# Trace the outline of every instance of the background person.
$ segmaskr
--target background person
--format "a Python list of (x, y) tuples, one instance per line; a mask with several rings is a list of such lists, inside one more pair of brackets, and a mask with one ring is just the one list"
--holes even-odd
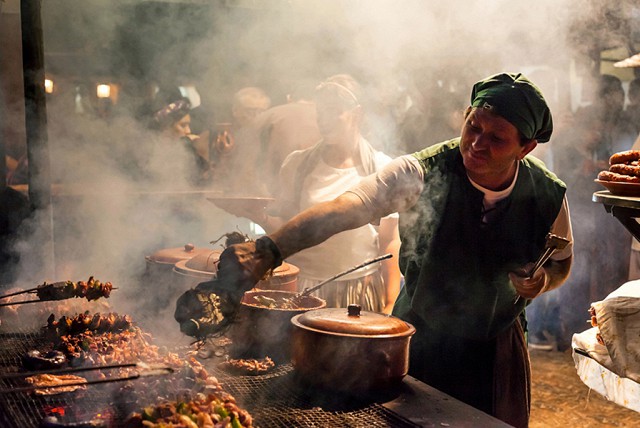
[[(322, 82), (315, 91), (317, 114), (317, 124), (322, 140), (312, 147), (305, 150), (293, 152), (286, 158), (280, 172), (280, 193), (273, 205), (269, 207), (269, 213), (235, 210), (231, 207), (226, 207), (230, 212), (247, 217), (259, 224), (267, 231), (274, 230), (296, 214), (318, 203), (331, 200), (358, 183), (366, 176), (382, 169), (391, 159), (373, 148), (360, 134), (360, 126), (363, 117), (362, 92), (360, 85), (349, 75), (335, 75)], [(311, 287), (332, 276), (364, 261), (386, 253), (398, 254), (399, 239), (396, 213), (381, 219), (378, 226), (367, 224), (331, 237), (321, 244), (292, 256), (289, 261), (300, 269), (298, 284), (300, 290)], [(384, 260), (381, 267), (373, 265), (350, 274), (319, 289), (316, 294), (327, 301), (328, 307), (344, 307), (352, 303), (360, 304), (364, 310), (390, 313), (400, 287), (401, 276), (396, 260)]]
[(623, 114), (625, 122), (635, 131), (636, 135), (640, 133), (640, 78), (634, 78), (629, 84), (627, 95), (628, 103)]
[(264, 187), (266, 194), (275, 196), (279, 193), (278, 182), (280, 169), (286, 157), (294, 151), (306, 149), (316, 144), (322, 138), (317, 123), (316, 107), (314, 101), (315, 82), (301, 80), (296, 83), (287, 97), (287, 103), (272, 107), (256, 116), (253, 125), (258, 136), (259, 146), (257, 150), (259, 156), (255, 164), (260, 185)]
[(256, 241), (227, 248), (221, 256), (218, 279), (250, 286), (284, 258), (322, 242), (337, 233), (359, 227), (391, 212), (401, 211), (400, 227), (402, 242), (400, 263), (406, 281), (392, 313), (416, 326), (417, 331), (411, 343), (410, 374), (439, 389), (516, 427), (528, 427), (531, 382), (528, 353), (522, 325), (523, 310), (530, 300), (562, 284), (569, 272), (572, 260), (572, 244), (555, 255), (530, 278), (527, 272), (544, 249), (548, 231), (571, 240), (571, 228), (564, 184), (539, 161), (528, 155), (539, 142), (548, 142), (552, 132), (551, 113), (540, 91), (524, 75), (502, 73), (475, 83), (460, 137), (395, 160), (379, 173), (364, 180), (359, 185), (331, 201), (319, 204), (299, 214), (277, 231)]
[(232, 123), (221, 126), (215, 144), (216, 149), (213, 161), (214, 165), (214, 180), (224, 188), (226, 193), (234, 195), (248, 195), (254, 196), (258, 193), (265, 194), (262, 189), (256, 190), (255, 186), (257, 182), (255, 167), (259, 146), (259, 142), (255, 133), (255, 129), (252, 124), (257, 115), (268, 109), (271, 105), (271, 100), (263, 89), (256, 87), (246, 87), (241, 89), (234, 94), (231, 107)]
[[(167, 166), (174, 171), (178, 170), (180, 175), (186, 179), (188, 183), (200, 186), (206, 184), (210, 177), (209, 164), (208, 160), (201, 156), (197, 148), (199, 137), (191, 133), (191, 119), (190, 115), (191, 104), (188, 98), (181, 96), (175, 95), (165, 98), (159, 96), (158, 103), (159, 107), (154, 108), (149, 123), (149, 128), (156, 132), (155, 139), (151, 148), (148, 167), (154, 176), (165, 175)], [(171, 174), (170, 180), (176, 178)]]

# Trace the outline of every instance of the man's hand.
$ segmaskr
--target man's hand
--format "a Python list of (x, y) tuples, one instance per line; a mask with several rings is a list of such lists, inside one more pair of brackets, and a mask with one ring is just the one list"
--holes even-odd
[(518, 294), (525, 299), (533, 299), (547, 290), (549, 285), (550, 278), (543, 266), (531, 277), (528, 277), (528, 272), (532, 269), (534, 265), (532, 262), (514, 271), (509, 273), (509, 277)]
[(263, 237), (261, 242), (249, 242), (232, 245), (226, 248), (220, 256), (217, 274), (218, 281), (224, 284), (225, 287), (238, 289), (244, 291), (251, 289), (254, 285), (265, 277), (266, 273), (278, 266), (281, 262), (277, 249), (268, 245), (261, 245), (269, 238)]
[(215, 145), (216, 150), (221, 154), (227, 154), (231, 152), (234, 148), (235, 144), (234, 139), (231, 133), (226, 130), (219, 133), (216, 140)]

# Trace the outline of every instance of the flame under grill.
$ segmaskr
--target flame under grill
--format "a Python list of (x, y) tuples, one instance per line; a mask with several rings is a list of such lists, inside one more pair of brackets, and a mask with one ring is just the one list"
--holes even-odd
[[(271, 427), (316, 427), (333, 426), (356, 427), (413, 427), (417, 425), (377, 403), (322, 393), (302, 386), (295, 378), (295, 374), (291, 365), (281, 365), (269, 374), (258, 376), (233, 376), (217, 368), (217, 360), (205, 360), (203, 364), (211, 374), (217, 377), (224, 389), (235, 397), (238, 403), (252, 414), (256, 426)], [(86, 391), (48, 396), (38, 396), (27, 393), (12, 393), (0, 395), (0, 425), (8, 427), (37, 428), (45, 417), (52, 415), (67, 423), (89, 421), (101, 413), (105, 419), (105, 426), (119, 426), (131, 412), (139, 408), (139, 403), (124, 400), (119, 392), (123, 382), (88, 386)], [(29, 351), (43, 348), (47, 342), (39, 333), (0, 333), (0, 373), (11, 373), (21, 371), (21, 357)], [(23, 385), (21, 378), (0, 379), (0, 389), (16, 387)], [(133, 389), (143, 389), (147, 380), (139, 379), (133, 381)]]

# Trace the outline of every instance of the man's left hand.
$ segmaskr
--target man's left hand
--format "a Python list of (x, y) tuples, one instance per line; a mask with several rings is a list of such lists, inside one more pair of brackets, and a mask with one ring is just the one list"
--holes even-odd
[(523, 267), (509, 273), (509, 277), (517, 293), (525, 299), (532, 299), (543, 293), (548, 288), (549, 280), (550, 279), (544, 267), (541, 267), (532, 277), (528, 277), (528, 272), (532, 269), (534, 265), (532, 262)]

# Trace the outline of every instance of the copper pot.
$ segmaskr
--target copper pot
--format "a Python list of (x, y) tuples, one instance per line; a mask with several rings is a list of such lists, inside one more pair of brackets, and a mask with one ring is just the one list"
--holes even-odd
[[(196, 286), (201, 282), (208, 281), (214, 278), (217, 272), (217, 266), (221, 251), (217, 250), (208, 250), (197, 255), (191, 259), (178, 261), (173, 268), (173, 273), (177, 282), (181, 284), (181, 288), (185, 291)], [(286, 262), (275, 269), (271, 277), (256, 284), (255, 288), (269, 290), (273, 290), (296, 291), (299, 268)]]
[(261, 281), (256, 284), (255, 288), (263, 290), (277, 290), (282, 291), (297, 292), (297, 281), (300, 269), (297, 266), (284, 262), (274, 270), (272, 275), (267, 279)]
[(146, 285), (153, 288), (153, 292), (145, 300), (143, 311), (156, 312), (159, 308), (163, 308), (172, 302), (174, 298), (182, 292), (183, 288), (173, 280), (172, 270), (177, 262), (185, 262), (198, 255), (210, 251), (208, 248), (197, 247), (192, 244), (185, 244), (184, 246), (162, 249), (157, 251), (150, 255), (145, 256), (146, 266), (142, 281)]
[(291, 321), (293, 326), (292, 339), (292, 363), (299, 378), (304, 382), (325, 389), (349, 393), (359, 393), (397, 387), (408, 372), (409, 364), (409, 348), (410, 340), (415, 331), (414, 326), (395, 317), (373, 312), (361, 311), (359, 306), (350, 304), (349, 308), (331, 308), (315, 310), (294, 316)]
[(260, 303), (260, 296), (277, 300), (294, 297), (297, 293), (279, 290), (251, 290), (244, 294), (234, 323), (229, 333), (233, 341), (231, 348), (232, 356), (240, 358), (261, 358), (268, 356), (277, 362), (288, 362), (291, 355), (291, 334), (292, 328), (291, 319), (296, 315), (312, 310), (323, 308), (327, 305), (324, 300), (314, 296), (303, 296), (297, 301), (294, 309), (269, 308)]

